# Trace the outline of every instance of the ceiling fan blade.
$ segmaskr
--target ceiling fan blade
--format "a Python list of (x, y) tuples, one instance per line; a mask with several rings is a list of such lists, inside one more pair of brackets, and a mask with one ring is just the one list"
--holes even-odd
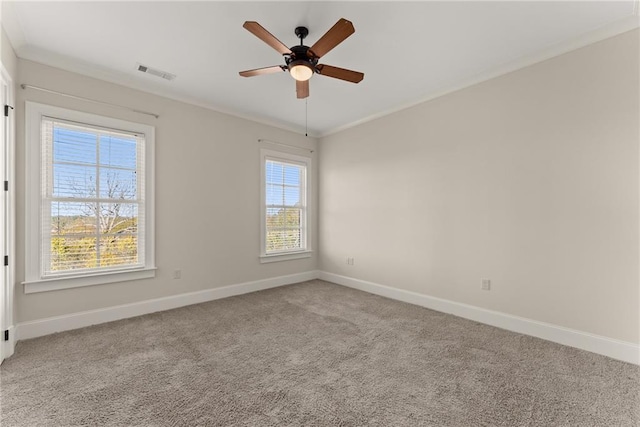
[(307, 81), (296, 81), (296, 88), (297, 98), (300, 99), (307, 98), (309, 95), (309, 80), (305, 80)]
[(270, 74), (284, 71), (283, 67), (279, 66), (270, 66), (272, 67), (267, 67), (256, 69), (243, 71), (239, 72), (240, 76), (246, 77), (250, 77), (259, 75)]
[(321, 37), (310, 49), (310, 50), (317, 59), (323, 56), (351, 35), (355, 32), (355, 28), (351, 22), (343, 18), (341, 18), (338, 22)]
[(274, 36), (258, 23), (254, 21), (246, 21), (243, 25), (243, 27), (260, 39), (277, 51), (282, 55), (287, 54), (291, 54), (291, 50)]
[(364, 74), (360, 72), (350, 70), (332, 66), (323, 64), (318, 64), (316, 68), (319, 74), (326, 76), (335, 78), (347, 81), (354, 83), (358, 83), (363, 80)]

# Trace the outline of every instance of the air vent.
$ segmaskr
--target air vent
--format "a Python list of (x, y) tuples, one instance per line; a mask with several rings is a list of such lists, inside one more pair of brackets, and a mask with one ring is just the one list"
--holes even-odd
[(152, 68), (141, 64), (137, 64), (137, 70), (142, 72), (145, 73), (153, 75), (171, 81), (175, 79), (176, 75), (157, 69)]

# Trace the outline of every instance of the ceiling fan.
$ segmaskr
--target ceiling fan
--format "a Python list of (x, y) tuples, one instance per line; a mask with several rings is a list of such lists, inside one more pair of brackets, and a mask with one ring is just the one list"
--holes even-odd
[(309, 80), (314, 73), (358, 84), (364, 77), (363, 73), (324, 64), (318, 64), (318, 60), (355, 32), (353, 25), (350, 21), (342, 18), (315, 43), (310, 47), (304, 45), (303, 41), (308, 34), (308, 29), (302, 26), (295, 28), (295, 34), (300, 40), (300, 45), (289, 48), (255, 21), (246, 21), (243, 27), (284, 56), (285, 64), (243, 71), (238, 74), (244, 77), (248, 77), (286, 71), (296, 80), (296, 86), (297, 98), (301, 99), (309, 96)]

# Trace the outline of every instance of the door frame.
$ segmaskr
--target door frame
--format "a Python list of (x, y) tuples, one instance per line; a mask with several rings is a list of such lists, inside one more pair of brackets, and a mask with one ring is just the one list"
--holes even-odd
[[(0, 294), (0, 363), (14, 353), (16, 340), (13, 309), (14, 303), (15, 231), (15, 111), (14, 82), (6, 69), (0, 62), (0, 97), (2, 113), (2, 123), (0, 127), (0, 181), (1, 201), (0, 224), (3, 243), (0, 246), (0, 254), (3, 259), (6, 254), (9, 262), (7, 266), (2, 266)], [(5, 104), (10, 106), (8, 116), (4, 115)], [(9, 339), (5, 341), (5, 334), (8, 330)], [(4, 186), (4, 181), (8, 182), (8, 187)]]

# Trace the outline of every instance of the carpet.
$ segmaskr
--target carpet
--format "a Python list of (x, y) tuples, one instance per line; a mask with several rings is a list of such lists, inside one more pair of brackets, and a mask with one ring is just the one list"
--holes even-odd
[(2, 364), (0, 372), (1, 426), (458, 426), (640, 426), (640, 367), (628, 363), (332, 284), (316, 280), (18, 342), (16, 353)]

